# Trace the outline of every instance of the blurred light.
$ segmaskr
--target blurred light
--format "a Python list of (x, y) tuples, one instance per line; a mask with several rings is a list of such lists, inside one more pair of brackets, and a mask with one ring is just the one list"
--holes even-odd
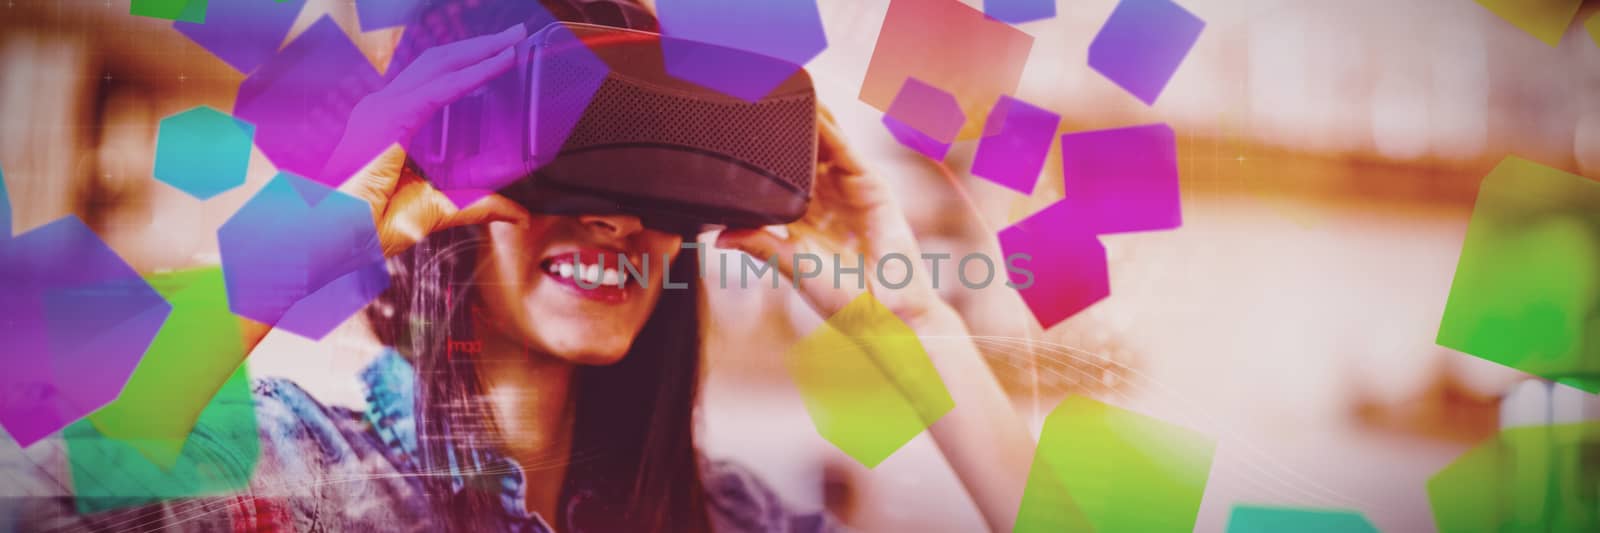
[(1372, 140), (1379, 155), (1394, 159), (1414, 159), (1426, 154), (1428, 147), (1428, 135), (1429, 121), (1427, 94), (1420, 81), (1415, 79), (1415, 74), (1397, 65), (1388, 67), (1379, 77), (1373, 96), (1372, 109)]
[(1293, 14), (1286, 14), (1278, 20), (1270, 23), (1255, 22), (1250, 24), (1248, 55), (1249, 98), (1254, 122), (1265, 127), (1257, 133), (1265, 142), (1282, 144), (1283, 137), (1303, 128), (1310, 129), (1305, 114), (1309, 63), (1305, 35)]
[(1472, 158), (1486, 149), (1490, 81), (1486, 39), (1482, 32), (1481, 17), (1447, 15), (1437, 29), (1431, 64), (1432, 83), (1430, 99), (1431, 109), (1431, 143), (1435, 154), (1442, 157), (1460, 159)]

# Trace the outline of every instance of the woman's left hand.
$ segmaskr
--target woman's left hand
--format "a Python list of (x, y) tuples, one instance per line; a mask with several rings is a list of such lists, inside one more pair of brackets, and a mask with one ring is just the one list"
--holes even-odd
[[(962, 318), (936, 294), (912, 230), (886, 182), (865, 169), (844, 144), (837, 123), (824, 111), (819, 115), (819, 161), (812, 202), (802, 219), (788, 225), (785, 239), (764, 230), (727, 231), (718, 240), (718, 245), (738, 249), (761, 259), (777, 256), (779, 271), (795, 280), (794, 259), (799, 254), (816, 254), (824, 259), (818, 275), (798, 277), (798, 289), (809, 304), (824, 317), (831, 317), (862, 293), (854, 279), (835, 285), (834, 253), (840, 255), (839, 266), (854, 267), (857, 254), (864, 258), (861, 276), (872, 295), (926, 341), (922, 344), (956, 407), (928, 426), (933, 439), (975, 502), (992, 531), (1012, 530), (1032, 460), (1034, 442), (1026, 426), (968, 335)], [(877, 270), (883, 264), (882, 281), (897, 284), (911, 275), (909, 284), (899, 288), (882, 287)], [(908, 260), (883, 260), (892, 254), (903, 254)]]
[[(717, 240), (717, 246), (740, 250), (760, 260), (776, 257), (776, 268), (794, 284), (797, 268), (803, 269), (796, 285), (805, 300), (823, 317), (830, 317), (868, 289), (877, 300), (913, 328), (932, 319), (953, 315), (946, 303), (941, 300), (934, 289), (909, 223), (886, 181), (866, 169), (845, 143), (838, 125), (827, 110), (819, 108), (818, 127), (819, 135), (818, 158), (812, 198), (803, 218), (787, 225), (787, 238), (765, 229), (726, 230)], [(910, 279), (904, 287), (891, 288), (881, 285), (880, 280), (896, 285)], [(859, 264), (862, 270), (839, 275), (840, 268), (852, 269)], [(890, 254), (905, 257), (884, 262)], [(796, 256), (805, 264), (796, 266)]]

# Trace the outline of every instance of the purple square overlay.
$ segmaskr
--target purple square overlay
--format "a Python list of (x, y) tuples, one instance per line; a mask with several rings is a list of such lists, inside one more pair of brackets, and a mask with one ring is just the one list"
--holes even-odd
[(1198, 38), (1205, 25), (1204, 21), (1170, 0), (1122, 0), (1089, 46), (1089, 66), (1149, 105), (1153, 105)]
[(410, 22), (413, 15), (420, 8), (436, 0), (355, 0), (360, 29), (364, 32), (404, 25)]
[(1031, 194), (1037, 182), (1061, 119), (1058, 114), (1006, 95), (1002, 95), (987, 119), (984, 136), (980, 140), (971, 170), (973, 174), (1024, 194)]
[(240, 72), (247, 74), (266, 62), (276, 53), (304, 5), (306, 0), (211, 0), (205, 23), (177, 21), (172, 26), (179, 32), (206, 49)]
[(908, 77), (883, 118), (884, 123), (894, 137), (904, 145), (934, 160), (942, 161), (950, 148), (966, 119), (955, 97), (949, 93), (912, 77)]
[[(537, 38), (542, 40), (535, 54), (524, 54), (507, 74), (489, 82), (487, 88), (448, 104), (408, 142), (408, 151), (425, 178), (461, 208), (518, 180), (555, 159), (609, 73), (608, 65), (588, 49), (578, 37), (564, 27), (550, 27)], [(536, 92), (526, 95), (518, 74), (527, 70), (537, 77), (530, 85)]]
[(253, 197), (217, 231), (230, 308), (235, 314), (313, 339), (320, 339), (363, 307), (389, 286), (390, 280), (370, 207), (363, 201), (310, 180), (281, 173)]
[[(425, 12), (406, 30), (387, 75), (391, 80), (428, 50), (470, 38), (497, 33), (519, 24), (532, 34), (533, 45), (520, 47), (514, 64), (507, 72), (451, 102), (446, 102), (407, 138), (399, 139), (424, 177), (461, 208), (522, 178), (554, 159), (611, 69), (567, 28), (549, 25), (556, 19), (536, 2), (494, 0), (460, 8)], [(395, 135), (385, 131), (352, 130), (347, 136)], [(529, 74), (538, 78), (525, 85), (520, 76)], [(526, 86), (538, 89), (534, 94), (524, 94)], [(386, 146), (390, 140), (379, 143), (365, 145)]]
[(323, 176), (324, 165), (339, 142), (356, 103), (382, 86), (382, 80), (371, 64), (333, 21), (324, 16), (240, 84), (234, 115), (257, 126), (255, 145), (280, 169), (336, 187), (349, 176)]
[(1181, 201), (1174, 132), (1166, 123), (1064, 134), (1060, 137), (1065, 197), (1063, 201), (1076, 206), (1090, 222), (1094, 233), (1102, 234), (1171, 229), (1182, 226)]
[(984, 0), (983, 5), (985, 14), (993, 19), (1012, 24), (1018, 24), (1051, 18), (1056, 15), (1056, 9), (1055, 0)]
[(0, 424), (22, 446), (28, 446), (116, 399), (172, 307), (91, 230), (75, 217), (67, 217), (0, 243), (0, 302), (0, 354), (0, 391)]
[[(1059, 201), (999, 232), (999, 241), (1008, 265), (1015, 264), (1031, 271), (1033, 277), (1031, 286), (1026, 275), (1007, 269), (1011, 283), (1018, 285), (1020, 295), (1042, 327), (1049, 328), (1069, 318), (1110, 295), (1109, 276), (1105, 249), (1093, 231), (1086, 212), (1064, 201)], [(1013, 254), (1029, 254), (1030, 260), (1013, 259)]]
[[(662, 36), (663, 57), (667, 71), (672, 75), (751, 102), (759, 100), (792, 75), (827, 47), (827, 40), (815, 0), (768, 0), (745, 2), (731, 2), (724, 0), (660, 0), (656, 5)], [(779, 60), (775, 61), (752, 60), (739, 51)]]

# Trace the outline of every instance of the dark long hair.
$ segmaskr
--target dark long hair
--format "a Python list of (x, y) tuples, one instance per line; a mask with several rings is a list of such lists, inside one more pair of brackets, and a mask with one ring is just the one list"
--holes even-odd
[[(563, 530), (608, 531), (707, 531), (709, 527), (694, 437), (694, 415), (700, 370), (702, 292), (699, 287), (697, 254), (681, 254), (670, 266), (671, 280), (689, 280), (687, 289), (664, 290), (652, 314), (622, 361), (608, 366), (580, 366), (574, 377), (576, 412), (571, 456), (557, 517), (546, 517)], [(472, 356), (449, 353), (449, 340), (471, 339), (477, 257), (485, 241), (482, 228), (461, 228), (437, 233), (389, 261), (394, 283), (369, 309), (368, 316), (381, 340), (405, 354), (417, 368), (416, 423), (419, 448), (418, 470), (444, 529), (466, 531), (481, 530), (486, 518), (502, 514), (497, 478), (505, 466), (486, 461), (503, 442), (478, 380)], [(529, 478), (539, 475), (539, 465), (525, 465)], [(465, 484), (458, 487), (454, 469)]]
[[(623, 359), (612, 366), (581, 366), (574, 375), (575, 423), (569, 462), (557, 517), (546, 517), (563, 530), (614, 531), (703, 531), (709, 529), (693, 432), (700, 366), (702, 294), (699, 287), (697, 254), (682, 254), (669, 268), (672, 279), (689, 280), (687, 289), (664, 291), (649, 319)], [(464, 531), (482, 530), (483, 520), (501, 513), (499, 490), (494, 481), (505, 465), (486, 462), (504, 442), (481, 389), (472, 356), (451, 355), (449, 341), (474, 339), (470, 312), (477, 297), (474, 281), (484, 236), (482, 228), (463, 228), (435, 234), (390, 261), (392, 287), (369, 308), (368, 316), (380, 338), (406, 355), (418, 371), (415, 412), (418, 441), (418, 470), (445, 528)], [(427, 49), (457, 40), (498, 32), (520, 21), (530, 33), (555, 20), (578, 21), (656, 31), (654, 16), (630, 0), (434, 0), (418, 11), (396, 49), (390, 72), (398, 72)], [(540, 465), (522, 465), (530, 478), (540, 475)], [(456, 486), (457, 473), (466, 486)]]

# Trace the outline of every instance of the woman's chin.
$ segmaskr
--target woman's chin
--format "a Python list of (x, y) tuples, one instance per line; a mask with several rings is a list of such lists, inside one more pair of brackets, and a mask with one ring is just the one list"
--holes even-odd
[(574, 364), (588, 366), (606, 366), (614, 364), (621, 361), (626, 354), (625, 350), (617, 353), (607, 352), (582, 352), (570, 354), (564, 354), (558, 357)]
[(593, 337), (583, 339), (569, 339), (567, 343), (559, 339), (547, 339), (542, 344), (549, 348), (542, 351), (559, 360), (578, 365), (603, 366), (614, 364), (622, 360), (628, 350), (628, 345), (611, 342), (597, 342)]

